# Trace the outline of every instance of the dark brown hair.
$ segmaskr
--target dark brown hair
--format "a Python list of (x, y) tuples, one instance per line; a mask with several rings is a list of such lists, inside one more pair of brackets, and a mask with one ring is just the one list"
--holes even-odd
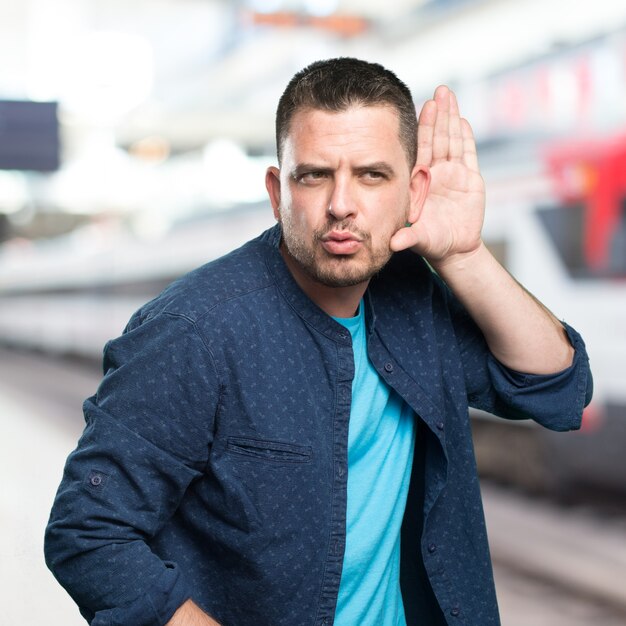
[(409, 165), (412, 169), (416, 161), (417, 149), (417, 123), (415, 107), (409, 88), (394, 73), (379, 64), (348, 57), (342, 57), (314, 62), (295, 74), (288, 84), (279, 101), (276, 116), (276, 138), (278, 161), (280, 165), (282, 154), (282, 145), (289, 132), (291, 120), (297, 111), (308, 108), (339, 112), (353, 106), (374, 106), (387, 105), (393, 107), (398, 114), (399, 122), (399, 138), (406, 152)]

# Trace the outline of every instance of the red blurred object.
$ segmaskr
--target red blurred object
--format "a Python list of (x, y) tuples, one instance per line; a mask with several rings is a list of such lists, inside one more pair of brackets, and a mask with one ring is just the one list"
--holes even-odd
[(362, 34), (370, 28), (370, 22), (364, 18), (358, 16), (335, 14), (322, 17), (293, 12), (282, 11), (269, 13), (246, 12), (244, 16), (256, 25), (265, 25), (285, 28), (310, 27), (330, 31), (344, 37), (351, 37)]
[(564, 204), (585, 203), (584, 239), (584, 254), (587, 262), (591, 268), (600, 270), (608, 265), (609, 261), (611, 237), (622, 218), (623, 204), (626, 193), (626, 133), (603, 140), (590, 139), (560, 143), (547, 148), (546, 157), (549, 170), (555, 184), (555, 192)]
[(604, 414), (602, 408), (597, 403), (592, 401), (584, 410), (582, 418), (581, 427), (581, 432), (593, 432), (599, 430), (602, 426), (604, 422)]

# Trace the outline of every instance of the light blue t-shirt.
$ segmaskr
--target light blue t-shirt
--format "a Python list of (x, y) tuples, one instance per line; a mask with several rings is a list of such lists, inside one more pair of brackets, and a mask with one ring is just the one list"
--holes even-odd
[(367, 355), (365, 322), (362, 301), (358, 316), (351, 318), (334, 318), (351, 332), (355, 364), (355, 374), (352, 386), (352, 404), (349, 424), (346, 546), (335, 620), (335, 626), (406, 626), (399, 579), (400, 563), (400, 531), (406, 503), (412, 465), (415, 433), (413, 412), (381, 378), (373, 367)]

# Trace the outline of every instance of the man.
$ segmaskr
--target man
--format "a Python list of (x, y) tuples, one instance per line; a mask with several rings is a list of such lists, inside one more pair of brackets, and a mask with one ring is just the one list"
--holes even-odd
[(46, 534), (47, 563), (93, 625), (418, 625), (463, 624), (481, 626), (499, 623), (468, 418), (468, 404), (511, 418), (531, 418), (554, 430), (577, 428), (591, 393), (591, 378), (583, 341), (515, 282), (491, 256), (480, 239), (485, 197), (470, 126), (460, 117), (454, 94), (442, 86), (422, 109), (418, 132), (414, 107), (407, 87), (381, 66), (347, 58), (317, 62), (295, 75), (279, 102), (276, 129), (279, 167), (268, 168), (266, 185), (278, 225), (236, 251), (185, 276), (134, 315), (123, 335), (105, 347), (105, 376), (96, 395), (85, 402), (86, 430), (67, 464)]

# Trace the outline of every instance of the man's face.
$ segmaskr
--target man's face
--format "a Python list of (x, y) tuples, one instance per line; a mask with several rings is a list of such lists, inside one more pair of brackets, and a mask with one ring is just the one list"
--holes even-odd
[(366, 282), (387, 263), (391, 255), (389, 244), (392, 235), (408, 221), (419, 208), (415, 206), (421, 190), (415, 190), (425, 178), (412, 172), (399, 137), (399, 119), (393, 108), (385, 106), (355, 106), (341, 112), (331, 112), (314, 109), (299, 110), (292, 119), (289, 132), (284, 142), (281, 169), (269, 168), (266, 183), (276, 218), (282, 223), (284, 248), (289, 266), (297, 272), (302, 271), (316, 282), (331, 287), (348, 287)]

